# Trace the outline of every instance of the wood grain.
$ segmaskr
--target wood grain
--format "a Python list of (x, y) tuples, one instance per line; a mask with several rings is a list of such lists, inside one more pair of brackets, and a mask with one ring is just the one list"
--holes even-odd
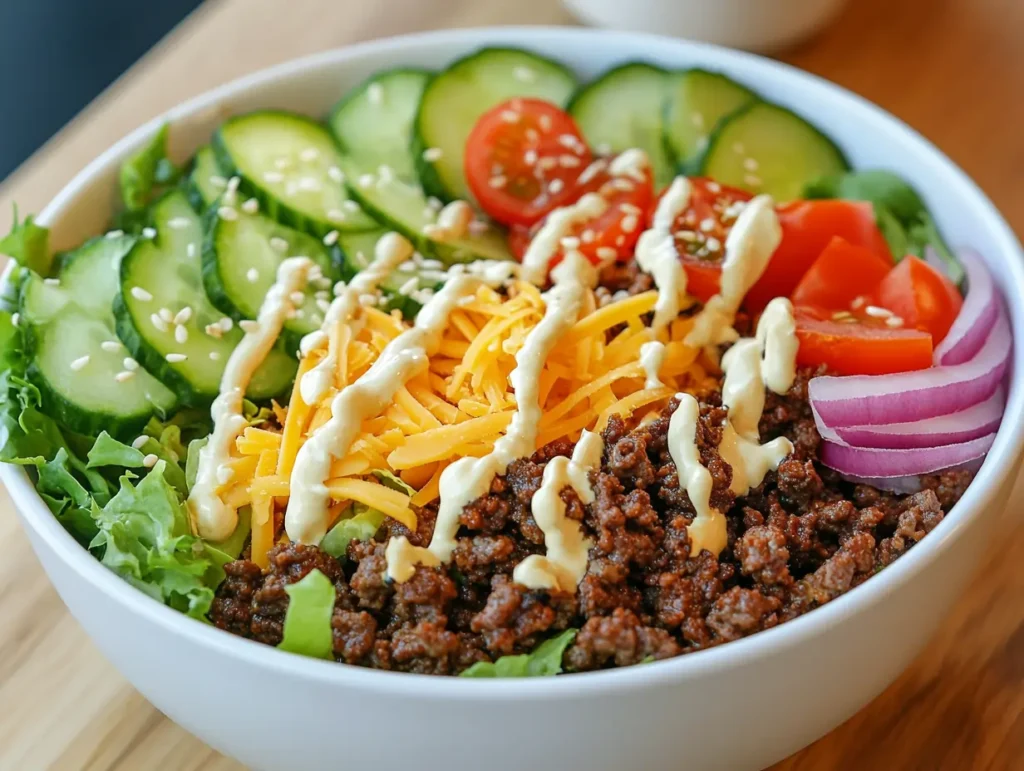
[[(1024, 3), (1016, 0), (854, 0), (839, 21), (815, 41), (781, 58), (850, 88), (901, 117), (942, 148), (986, 189), (1020, 235), (1024, 230), (1024, 148), (1019, 127), (1024, 123)], [(0, 188), (0, 228), (6, 229), (10, 202), (17, 199), (23, 211), (37, 211), (90, 159), (137, 125), (182, 100), (249, 71), (300, 55), (365, 39), (424, 29), (490, 24), (567, 22), (569, 17), (551, 0), (381, 0), (369, 3), (303, 0), (223, 0), (207, 4), (108, 90)], [(921, 658), (882, 696), (830, 735), (775, 767), (775, 771), (808, 771), (812, 769), (1024, 769), (1024, 571), (1018, 567), (1024, 536), (1015, 514), (1024, 504), (1024, 488), (1019, 486), (983, 571)], [(67, 612), (46, 580), (14, 518), (7, 493), (0, 493), (0, 538), (6, 545), (0, 576), (0, 769), (228, 771), (240, 767), (201, 744), (156, 711), (103, 660)]]

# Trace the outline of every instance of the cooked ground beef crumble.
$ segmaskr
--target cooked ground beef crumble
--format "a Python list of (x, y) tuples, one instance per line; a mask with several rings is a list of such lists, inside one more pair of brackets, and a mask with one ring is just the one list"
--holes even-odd
[(385, 580), (384, 542), (392, 535), (406, 535), (415, 546), (428, 544), (436, 515), (436, 504), (421, 509), (416, 533), (389, 519), (371, 542), (353, 542), (342, 562), (309, 545), (277, 545), (266, 573), (245, 558), (229, 564), (209, 617), (221, 629), (272, 645), (280, 643), (288, 597), (283, 588), (318, 568), (336, 586), (337, 598), (332, 622), (334, 658), (342, 662), (375, 668), (433, 674), (457, 674), (476, 662), (528, 651), (562, 629), (580, 629), (563, 662), (567, 671), (587, 671), (677, 656), (747, 636), (806, 613), (859, 585), (907, 551), (940, 522), (971, 482), (971, 472), (950, 472), (923, 478), (922, 492), (901, 496), (846, 482), (816, 462), (819, 439), (807, 400), (807, 381), (814, 373), (804, 371), (786, 396), (768, 393), (760, 425), (762, 441), (786, 435), (795, 451), (760, 485), (738, 500), (730, 491), (731, 469), (717, 451), (725, 414), (718, 390), (697, 394), (702, 409), (697, 439), (702, 461), (713, 478), (712, 506), (728, 513), (728, 547), (719, 555), (689, 553), (687, 527), (695, 515), (688, 496), (679, 486), (666, 438), (674, 400), (652, 422), (632, 428), (614, 417), (603, 433), (605, 447), (601, 469), (592, 475), (596, 502), (584, 506), (570, 487), (561, 492), (569, 516), (580, 523), (593, 544), (587, 572), (575, 593), (530, 590), (511, 581), (513, 567), (527, 555), (544, 552), (543, 535), (530, 514), (530, 503), (550, 458), (571, 455), (573, 443), (560, 440), (509, 466), (505, 476), (494, 478), (490, 492), (464, 508), (457, 547), (450, 564), (437, 569), (419, 565), (410, 581), (398, 585)]

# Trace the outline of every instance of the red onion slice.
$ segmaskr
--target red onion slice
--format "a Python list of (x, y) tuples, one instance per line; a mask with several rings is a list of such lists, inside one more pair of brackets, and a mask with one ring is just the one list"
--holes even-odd
[(961, 310), (946, 336), (934, 350), (933, 360), (936, 365), (957, 365), (969, 361), (982, 347), (997, 317), (1000, 307), (999, 297), (990, 272), (980, 256), (972, 250), (962, 250), (958, 256), (965, 270), (968, 286), (967, 294)]
[(861, 478), (896, 477), (913, 476), (932, 473), (968, 462), (984, 456), (993, 443), (996, 434), (994, 433), (966, 442), (938, 447), (898, 450), (855, 447), (828, 440), (823, 441), (819, 452), (821, 463), (841, 473)]
[(809, 399), (822, 423), (832, 428), (869, 425), (875, 426), (918, 421), (965, 410), (989, 398), (995, 392), (1007, 370), (1012, 348), (1012, 339), (1009, 322), (1005, 312), (999, 304), (997, 319), (983, 346), (971, 360), (959, 365), (934, 367), (925, 370), (874, 376), (818, 377), (811, 380), (808, 387)]
[[(890, 477), (859, 477), (854, 475), (840, 474), (846, 481), (856, 484), (862, 484), (899, 494), (912, 494), (918, 492), (922, 489), (922, 477), (917, 475)], [(950, 471), (967, 470), (975, 474), (984, 462), (984, 456), (946, 469), (942, 469), (932, 473), (939, 474)]]
[(989, 399), (962, 411), (913, 422), (874, 426), (866, 425), (831, 428), (822, 425), (816, 413), (819, 432), (824, 438), (837, 440), (850, 446), (883, 449), (907, 449), (933, 447), (962, 443), (981, 437), (996, 431), (1001, 421), (1005, 403), (1005, 392), (1001, 384)]

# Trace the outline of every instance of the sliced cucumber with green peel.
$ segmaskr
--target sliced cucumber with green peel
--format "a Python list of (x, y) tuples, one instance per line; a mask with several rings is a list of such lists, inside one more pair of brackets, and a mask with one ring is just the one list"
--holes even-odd
[[(118, 336), (138, 362), (176, 392), (181, 402), (190, 405), (206, 405), (219, 393), (220, 379), (227, 361), (243, 334), (236, 325), (216, 336), (206, 332), (208, 325), (219, 323), (225, 316), (208, 299), (204, 290), (201, 260), (202, 233), (200, 217), (193, 211), (183, 191), (171, 191), (153, 205), (151, 215), (157, 234), (156, 239), (139, 241), (121, 261), (118, 293), (113, 303)], [(290, 387), (296, 368), (296, 362), (279, 346), (273, 349), (254, 375), (248, 389), (249, 399), (260, 400), (279, 395)]]
[(633, 148), (643, 149), (649, 157), (657, 189), (665, 186), (675, 177), (675, 163), (665, 144), (663, 123), (669, 74), (662, 69), (643, 63), (629, 63), (614, 68), (592, 83), (582, 88), (573, 98), (568, 108), (589, 144), (603, 152), (620, 152)]
[(264, 216), (240, 213), (236, 219), (221, 219), (216, 212), (209, 212), (202, 255), (202, 271), (205, 290), (212, 304), (236, 321), (243, 319), (255, 319), (266, 294), (275, 281), (279, 266), (287, 257), (299, 255), (308, 257), (321, 267), (324, 278), (308, 284), (305, 290), (306, 300), (297, 308), (295, 317), (285, 322), (282, 339), (287, 351), (294, 353), (302, 336), (320, 328), (323, 322), (323, 312), (317, 301), (329, 299), (331, 287), (340, 276), (341, 252), (337, 247), (327, 247), (318, 239), (280, 224)]
[(756, 102), (738, 110), (720, 123), (713, 133), (700, 164), (700, 173), (722, 183), (757, 193), (768, 193), (781, 202), (799, 199), (806, 184), (822, 176), (847, 171), (849, 165), (841, 150), (815, 127), (796, 114), (780, 106), (765, 102)]
[(202, 211), (212, 205), (224, 191), (226, 186), (226, 178), (216, 158), (216, 154), (211, 146), (207, 145), (199, 149), (194, 156), (192, 169), (189, 175), (187, 185), (190, 200), (196, 209)]
[(216, 132), (213, 143), (218, 163), (228, 176), (240, 176), (239, 197), (256, 197), (263, 213), (287, 226), (321, 237), (331, 231), (365, 230), (374, 227), (374, 222), (350, 202), (340, 175), (340, 153), (332, 135), (321, 125), (308, 117), (281, 111), (265, 111), (238, 116), (227, 120)]
[(695, 173), (701, 157), (707, 146), (709, 136), (720, 120), (758, 98), (756, 93), (722, 74), (699, 69), (691, 69), (669, 74), (664, 126), (665, 140), (682, 173)]
[(382, 165), (389, 166), (400, 179), (409, 182), (416, 181), (416, 170), (410, 147), (412, 126), (423, 90), (432, 75), (429, 71), (418, 69), (398, 69), (375, 75), (348, 94), (333, 110), (327, 122), (343, 152), (356, 158), (367, 168), (376, 169)]
[[(457, 61), (430, 81), (422, 95), (414, 126), (414, 160), (418, 165), (420, 180), (426, 193), (446, 200), (471, 199), (463, 168), (463, 157), (468, 136), (479, 117), (492, 107), (514, 97), (535, 97), (565, 106), (577, 83), (572, 73), (560, 64), (524, 50), (501, 48), (486, 48)], [(429, 148), (440, 156), (428, 161), (422, 155)]]
[(143, 369), (127, 370), (124, 364), (129, 352), (118, 342), (111, 305), (118, 290), (119, 263), (136, 241), (130, 236), (96, 238), (62, 257), (56, 284), (29, 273), (21, 286), (19, 312), (31, 359), (28, 375), (43, 395), (47, 412), (72, 431), (86, 435), (95, 435), (104, 430), (120, 436), (139, 430), (153, 414), (164, 418), (173, 411), (177, 402), (174, 393)]

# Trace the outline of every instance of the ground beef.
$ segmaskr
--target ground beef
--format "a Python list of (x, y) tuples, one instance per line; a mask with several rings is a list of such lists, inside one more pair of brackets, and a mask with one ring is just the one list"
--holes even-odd
[[(718, 453), (725, 414), (717, 388), (696, 394), (701, 406), (696, 445), (713, 481), (711, 504), (727, 514), (728, 544), (720, 555), (690, 553), (687, 529), (696, 514), (686, 492), (681, 490), (666, 438), (674, 400), (654, 419), (638, 427), (612, 416), (603, 433), (605, 447), (601, 467), (590, 476), (596, 500), (587, 506), (568, 488), (561, 493), (569, 517), (578, 521), (592, 545), (586, 573), (574, 593), (529, 590), (511, 581), (513, 568), (526, 556), (544, 552), (544, 538), (529, 509), (548, 461), (572, 454), (573, 443), (562, 440), (510, 465), (485, 494), (464, 508), (452, 560), (443, 567), (418, 567), (410, 581), (397, 585), (386, 579), (385, 540), (403, 534), (416, 545), (428, 544), (436, 516), (436, 503), (420, 511), (415, 533), (389, 519), (372, 541), (351, 543), (342, 561), (299, 543), (275, 547), (266, 571), (244, 559), (228, 564), (209, 616), (221, 630), (278, 645), (289, 598), (283, 589), (317, 568), (334, 583), (338, 595), (331, 623), (335, 659), (346, 663), (382, 669), (454, 675), (477, 662), (531, 651), (542, 641), (570, 628), (579, 630), (562, 663), (568, 672), (628, 665), (689, 653), (751, 635), (819, 607), (864, 582), (926, 537), (961, 496), (974, 475), (966, 470), (923, 477), (921, 492), (902, 496), (846, 482), (816, 461), (820, 441), (807, 400), (807, 382), (816, 373), (803, 370), (787, 395), (768, 393), (760, 425), (762, 442), (784, 435), (793, 442), (795, 452), (739, 500), (730, 490), (732, 471)], [(618, 266), (607, 270), (605, 287), (643, 292), (642, 274)]]

